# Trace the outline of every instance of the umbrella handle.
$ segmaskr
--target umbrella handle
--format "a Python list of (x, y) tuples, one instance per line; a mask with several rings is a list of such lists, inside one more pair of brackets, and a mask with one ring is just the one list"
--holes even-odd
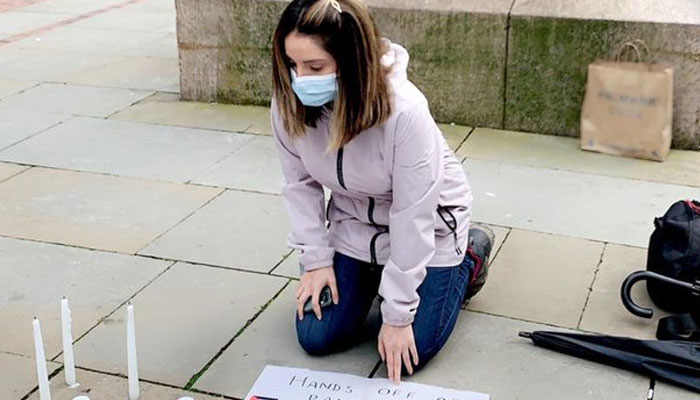
[(649, 308), (640, 307), (632, 301), (631, 294), (632, 286), (640, 280), (655, 280), (660, 281), (693, 291), (698, 289), (693, 284), (686, 282), (677, 280), (660, 274), (648, 271), (636, 271), (629, 275), (622, 284), (621, 291), (621, 296), (623, 304), (628, 311), (637, 316), (644, 318), (652, 318), (653, 314), (653, 310)]

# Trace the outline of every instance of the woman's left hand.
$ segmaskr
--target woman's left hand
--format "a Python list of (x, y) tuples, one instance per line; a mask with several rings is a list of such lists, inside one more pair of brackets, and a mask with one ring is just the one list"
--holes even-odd
[[(418, 355), (413, 332), (412, 325), (402, 326), (395, 326), (384, 323), (380, 331), (378, 341), (378, 348), (382, 361), (385, 361), (387, 365), (388, 376), (394, 383), (399, 384), (402, 370), (402, 361), (406, 368), (409, 374), (413, 375), (413, 365), (418, 365)], [(411, 361), (412, 356), (413, 364)]]

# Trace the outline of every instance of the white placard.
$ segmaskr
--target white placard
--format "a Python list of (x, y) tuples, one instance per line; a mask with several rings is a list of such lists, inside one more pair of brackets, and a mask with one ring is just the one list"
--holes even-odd
[(402, 382), (399, 386), (387, 379), (370, 379), (347, 374), (316, 371), (306, 369), (282, 367), (267, 365), (247, 395), (245, 400), (489, 400), (491, 396), (481, 393), (456, 390), (409, 382)]

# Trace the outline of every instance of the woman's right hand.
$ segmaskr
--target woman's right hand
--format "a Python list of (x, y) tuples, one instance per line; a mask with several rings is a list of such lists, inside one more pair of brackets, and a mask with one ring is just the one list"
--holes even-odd
[(306, 272), (302, 275), (298, 289), (295, 296), (297, 300), (298, 314), (299, 321), (304, 319), (304, 306), (308, 298), (311, 296), (314, 313), (319, 321), (322, 317), (319, 301), (321, 291), (325, 286), (329, 286), (332, 294), (332, 299), (334, 304), (338, 304), (339, 298), (333, 266), (329, 266)]

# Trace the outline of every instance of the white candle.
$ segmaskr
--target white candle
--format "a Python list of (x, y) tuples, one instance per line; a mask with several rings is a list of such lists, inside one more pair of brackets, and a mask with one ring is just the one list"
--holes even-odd
[(33, 325), (33, 329), (35, 352), (37, 370), (37, 374), (39, 386), (39, 392), (40, 400), (51, 400), (51, 396), (50, 392), (46, 361), (40, 324), (38, 319), (34, 316)]
[(139, 387), (138, 368), (135, 333), (134, 314), (133, 306), (129, 303), (127, 310), (127, 348), (128, 376), (129, 396), (129, 400), (138, 400), (139, 396)]
[(73, 350), (72, 325), (71, 311), (69, 310), (68, 300), (64, 297), (61, 302), (62, 339), (63, 343), (64, 374), (65, 378), (65, 382), (69, 387), (74, 388), (78, 386), (76, 379), (74, 356)]

